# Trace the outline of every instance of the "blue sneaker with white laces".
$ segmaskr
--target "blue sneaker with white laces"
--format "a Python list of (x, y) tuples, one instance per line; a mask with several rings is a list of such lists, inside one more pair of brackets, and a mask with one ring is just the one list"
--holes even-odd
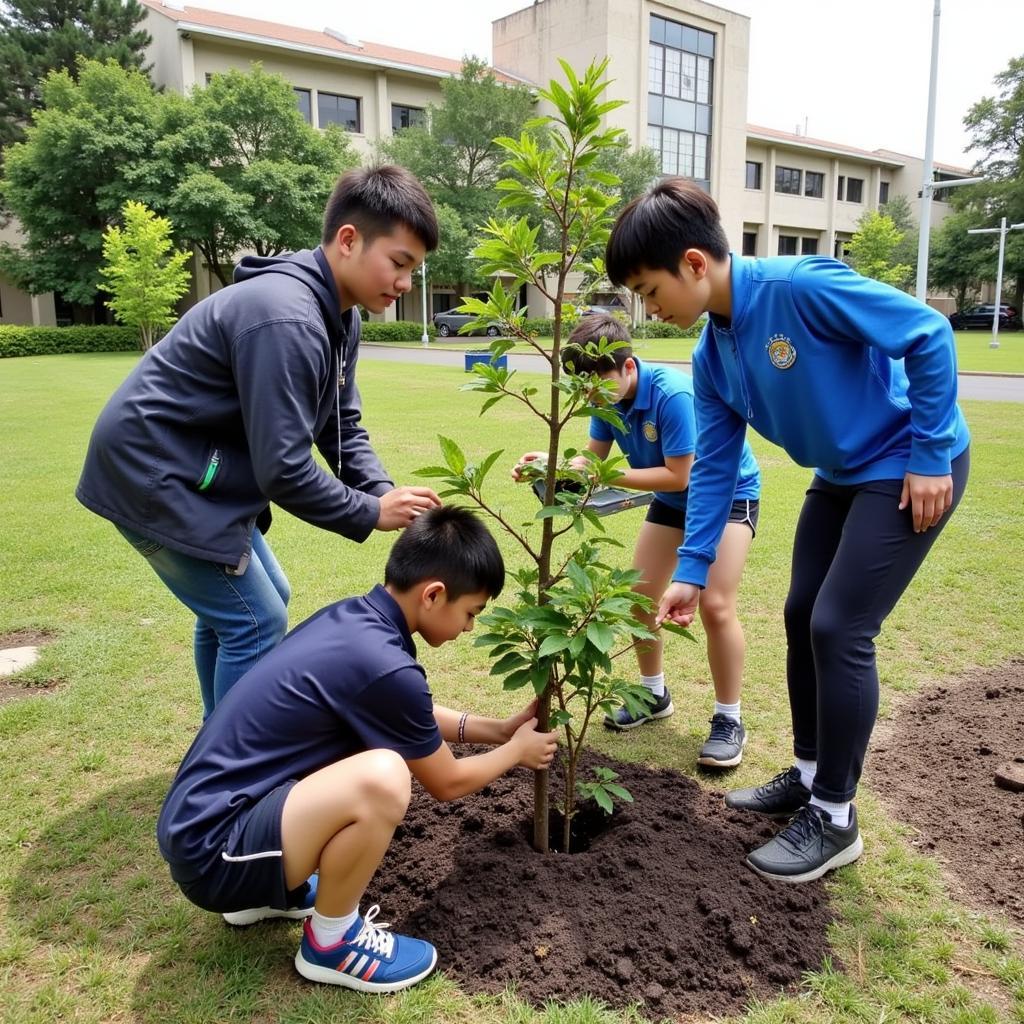
[(398, 991), (412, 986), (430, 974), (436, 964), (437, 956), (435, 948), (428, 942), (388, 931), (389, 924), (376, 922), (380, 907), (374, 904), (364, 916), (358, 918), (340, 942), (330, 947), (321, 947), (315, 939), (310, 920), (305, 922), (303, 940), (295, 958), (297, 972), (309, 980), (351, 988), (359, 991), (383, 993)]
[(268, 919), (278, 919), (301, 920), (309, 917), (313, 912), (317, 891), (318, 876), (314, 874), (306, 881), (307, 892), (295, 906), (283, 910), (266, 906), (221, 914), (223, 918), (229, 925), (237, 927), (247, 926)]

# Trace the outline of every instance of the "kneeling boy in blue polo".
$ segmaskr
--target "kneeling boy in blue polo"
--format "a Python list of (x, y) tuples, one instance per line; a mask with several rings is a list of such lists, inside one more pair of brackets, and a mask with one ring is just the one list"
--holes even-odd
[[(562, 352), (563, 365), (579, 374), (595, 374), (615, 385), (616, 409), (624, 422), (621, 431), (595, 415), (591, 417), (588, 450), (600, 458), (607, 458), (614, 440), (625, 454), (629, 469), (615, 482), (622, 487), (655, 493), (636, 541), (633, 565), (643, 576), (635, 591), (657, 602), (667, 585), (684, 535), (689, 480), (697, 438), (692, 382), (689, 376), (673, 368), (644, 363), (633, 355), (628, 327), (614, 316), (593, 314), (580, 319)], [(744, 633), (737, 614), (738, 589), (759, 515), (760, 472), (750, 447), (745, 445), (734, 487), (730, 516), (719, 540), (716, 559), (699, 605), (716, 699), (708, 738), (698, 753), (697, 764), (714, 770), (739, 765), (747, 735), (741, 719), (741, 695), (745, 648)], [(624, 706), (605, 719), (606, 726), (621, 732), (671, 715), (675, 709), (663, 673), (663, 634), (657, 631), (655, 639), (636, 646), (640, 682), (653, 696), (646, 710), (636, 715)], [(512, 474), (518, 481), (523, 464), (548, 456), (546, 452), (524, 453)], [(601, 356), (586, 351), (604, 338), (620, 347)], [(638, 610), (638, 617), (655, 633), (655, 613)], [(585, 455), (573, 461), (582, 470), (589, 464)]]
[[(383, 584), (365, 595), (331, 604), (302, 623), (233, 687), (200, 731), (174, 779), (158, 820), (158, 841), (173, 877), (189, 900), (237, 925), (272, 917), (305, 918), (304, 935), (294, 963), (305, 978), (366, 991), (385, 992), (406, 988), (430, 974), (437, 960), (431, 943), (388, 931), (375, 906), (361, 916), (358, 904), (408, 807), (413, 775), (435, 799), (450, 800), (475, 792), (515, 766), (546, 769), (556, 752), (556, 734), (535, 732), (534, 704), (504, 720), (461, 714), (434, 704), (413, 640), (416, 633), (434, 648), (472, 629), (475, 617), (502, 589), (505, 567), (494, 539), (481, 522), (465, 509), (444, 506), (421, 514), (392, 547)], [(447, 744), (455, 740), (494, 746), (484, 754), (456, 759)]]

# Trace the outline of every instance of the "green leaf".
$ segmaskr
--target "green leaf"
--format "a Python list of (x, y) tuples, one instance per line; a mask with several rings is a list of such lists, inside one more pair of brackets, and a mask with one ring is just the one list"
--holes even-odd
[(608, 782), (603, 786), (611, 795), (625, 802), (634, 802), (634, 798), (630, 792), (622, 786), (616, 783)]
[(696, 636), (687, 628), (682, 627), (665, 619), (660, 625), (660, 628), (674, 635), (681, 636), (694, 643), (698, 643)]
[(512, 651), (503, 655), (491, 666), (490, 675), (501, 675), (515, 669), (519, 669), (528, 666), (532, 663), (518, 651)]
[(571, 642), (569, 637), (563, 635), (549, 636), (542, 642), (538, 651), (539, 657), (548, 657), (568, 648)]
[(454, 474), (459, 476), (464, 473), (466, 466), (466, 457), (455, 441), (454, 441), (439, 434), (439, 440), (446, 463)]
[(413, 471), (412, 475), (417, 477), (428, 478), (448, 478), (452, 476), (452, 471), (449, 467), (428, 466)]
[(598, 805), (606, 814), (611, 815), (614, 809), (613, 803), (610, 797), (603, 787), (595, 787), (593, 791), (593, 798)]
[(614, 646), (615, 640), (615, 634), (608, 626), (603, 623), (591, 621), (587, 626), (587, 638), (591, 644), (603, 653), (607, 653)]
[(522, 670), (512, 673), (506, 676), (503, 681), (503, 690), (513, 690), (521, 688), (530, 682), (530, 674), (529, 670)]

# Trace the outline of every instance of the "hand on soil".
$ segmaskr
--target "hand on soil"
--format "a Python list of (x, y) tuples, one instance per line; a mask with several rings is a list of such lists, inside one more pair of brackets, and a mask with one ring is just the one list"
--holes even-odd
[(553, 730), (545, 733), (534, 731), (538, 719), (532, 718), (525, 722), (516, 730), (512, 742), (519, 744), (519, 752), (518, 765), (534, 770), (548, 769), (557, 749), (557, 732)]

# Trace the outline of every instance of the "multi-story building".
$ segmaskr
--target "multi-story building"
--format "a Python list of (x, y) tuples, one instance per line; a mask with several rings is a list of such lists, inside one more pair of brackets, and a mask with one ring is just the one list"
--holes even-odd
[[(923, 168), (921, 159), (886, 151), (869, 151), (746, 123), (749, 18), (699, 0), (541, 0), (493, 23), (493, 65), (503, 80), (542, 84), (561, 74), (558, 57), (577, 67), (610, 56), (608, 97), (627, 102), (607, 116), (609, 124), (625, 129), (633, 143), (651, 146), (660, 154), (662, 173), (690, 176), (708, 189), (718, 202), (729, 238), (735, 250), (758, 255), (816, 252), (841, 256), (863, 213), (898, 195), (907, 195), (916, 213)], [(212, 74), (258, 62), (292, 82), (298, 108), (314, 127), (337, 122), (351, 132), (356, 149), (369, 158), (378, 139), (425, 118), (428, 105), (441, 102), (440, 81), (459, 72), (459, 61), (358, 40), (330, 27), (320, 32), (185, 6), (171, 0), (142, 0), (147, 10), (146, 28), (154, 38), (148, 55), (157, 85), (180, 92), (203, 86)], [(52, 296), (29, 297), (0, 277), (0, 323), (55, 323), (58, 309)], [(423, 309), (418, 289), (387, 314), (418, 321)], [(458, 303), (453, 288), (437, 281), (427, 311), (434, 312)], [(191, 301), (204, 297), (215, 284), (197, 260)], [(940, 166), (935, 178), (965, 176), (967, 169)], [(932, 222), (939, 223), (948, 209), (938, 196)], [(538, 296), (530, 295), (531, 312), (544, 313)]]

